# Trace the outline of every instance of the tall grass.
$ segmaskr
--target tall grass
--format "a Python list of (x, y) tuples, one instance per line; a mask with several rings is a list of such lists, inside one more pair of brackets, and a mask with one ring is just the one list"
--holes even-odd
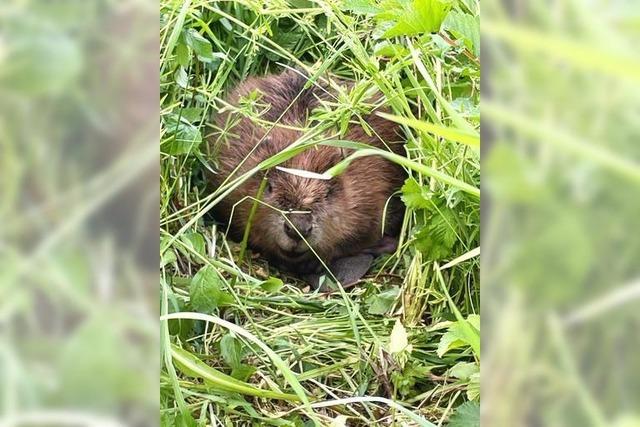
[[(480, 349), (479, 344), (479, 204), (478, 101), (479, 77), (478, 5), (474, 3), (296, 1), (258, 2), (162, 1), (161, 95), (162, 127), (161, 193), (162, 419), (166, 424), (210, 425), (385, 425), (396, 424), (423, 425), (472, 422), (478, 418)], [(321, 120), (305, 129), (300, 150), (315, 144), (313, 136), (330, 134), (336, 141), (350, 122), (356, 122), (373, 107), (370, 95), (378, 91), (406, 136), (406, 155), (390, 158), (407, 168), (410, 176), (400, 193), (407, 207), (399, 249), (394, 255), (377, 260), (371, 273), (354, 287), (327, 295), (310, 291), (306, 285), (250, 256), (240, 256), (242, 246), (225, 238), (224, 229), (212, 222), (206, 213), (248, 175), (234, 177), (218, 189), (207, 192), (202, 170), (216, 168), (215, 153), (210, 152), (205, 140), (224, 130), (213, 127), (211, 117), (225, 107), (225, 92), (247, 77), (277, 72), (290, 67), (306, 71), (311, 83), (320, 78), (330, 83), (338, 78), (354, 82), (350, 92), (341, 91), (326, 109), (315, 113)], [(259, 100), (249, 101), (238, 112), (258, 120), (254, 111)], [(285, 150), (261, 166), (272, 167), (296, 152)], [(424, 15), (420, 5), (432, 5)], [(357, 151), (354, 156), (379, 154)]]

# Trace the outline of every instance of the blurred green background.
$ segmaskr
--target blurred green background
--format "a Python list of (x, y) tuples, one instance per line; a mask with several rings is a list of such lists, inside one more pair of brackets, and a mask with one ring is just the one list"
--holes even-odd
[(8, 0), (0, 3), (0, 425), (157, 425), (158, 415), (158, 323), (157, 316), (158, 220), (158, 57), (158, 5), (149, 1), (128, 2), (69, 0), (62, 1)]
[(482, 425), (640, 426), (640, 313), (638, 309), (640, 286), (640, 64), (637, 47), (640, 40), (640, 3), (636, 1), (486, 1), (482, 3), (483, 71), (482, 128), (483, 132), (482, 285), (483, 334)]

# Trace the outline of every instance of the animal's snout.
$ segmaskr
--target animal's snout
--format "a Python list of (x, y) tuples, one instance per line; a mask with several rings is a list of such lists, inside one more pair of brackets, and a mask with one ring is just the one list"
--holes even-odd
[(298, 241), (304, 238), (308, 238), (311, 234), (313, 227), (311, 215), (307, 214), (298, 214), (294, 215), (288, 215), (289, 222), (285, 220), (284, 225), (284, 230), (287, 236), (294, 240)]

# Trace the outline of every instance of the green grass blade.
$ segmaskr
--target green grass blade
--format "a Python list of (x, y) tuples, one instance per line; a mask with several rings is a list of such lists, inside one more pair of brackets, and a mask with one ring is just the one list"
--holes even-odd
[(260, 389), (249, 384), (238, 380), (215, 369), (209, 366), (192, 354), (172, 343), (171, 350), (172, 358), (181, 372), (188, 376), (199, 378), (212, 385), (225, 391), (232, 392), (264, 398), (279, 399), (295, 401), (300, 401), (300, 398), (296, 395)]

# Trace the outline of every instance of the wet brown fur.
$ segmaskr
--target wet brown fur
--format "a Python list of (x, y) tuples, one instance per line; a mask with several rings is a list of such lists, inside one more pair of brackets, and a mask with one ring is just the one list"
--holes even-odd
[[(279, 266), (298, 273), (318, 272), (320, 265), (306, 243), (290, 238), (284, 230), (287, 221), (281, 211), (305, 211), (311, 213), (290, 213), (286, 215), (296, 229), (312, 226), (311, 232), (306, 240), (327, 265), (334, 259), (357, 254), (375, 247), (382, 237), (383, 212), (389, 198), (403, 183), (406, 175), (402, 168), (376, 155), (355, 160), (343, 174), (329, 181), (304, 178), (274, 169), (268, 171), (269, 189), (262, 197), (263, 202), (276, 208), (260, 205), (255, 213), (249, 237), (249, 246)], [(222, 113), (216, 117), (216, 125), (223, 130), (227, 122), (235, 123), (226, 136), (213, 135), (211, 144), (218, 161), (218, 171), (211, 179), (215, 187), (219, 186), (243, 160), (245, 162), (233, 176), (238, 176), (287, 147), (302, 135), (299, 131), (276, 126), (270, 130), (236, 114)], [(260, 119), (296, 127), (305, 127), (313, 109), (321, 105), (318, 99), (326, 99), (330, 96), (321, 89), (314, 87), (302, 90), (307, 79), (291, 70), (278, 75), (249, 79), (240, 85), (229, 95), (227, 102), (235, 106), (256, 89), (262, 93), (258, 103), (269, 106)], [(231, 217), (230, 234), (236, 241), (242, 238), (253, 203), (251, 199), (240, 202), (244, 197), (257, 195), (262, 175), (256, 174), (230, 194), (214, 208), (214, 215), (227, 225)], [(401, 153), (403, 149), (398, 126), (375, 115), (364, 118), (375, 132), (370, 136), (359, 126), (351, 125), (343, 139), (360, 142)], [(322, 173), (343, 159), (350, 152), (333, 147), (316, 146), (279, 165), (284, 167)], [(398, 235), (402, 216), (402, 206), (394, 197), (386, 212), (385, 235)]]

